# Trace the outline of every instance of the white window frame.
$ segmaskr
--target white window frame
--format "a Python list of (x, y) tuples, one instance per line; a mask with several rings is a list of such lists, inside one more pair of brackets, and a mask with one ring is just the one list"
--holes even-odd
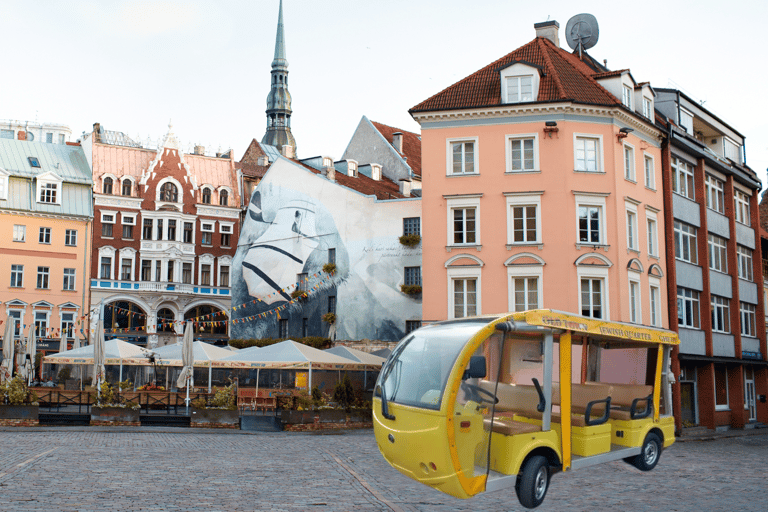
[(730, 317), (730, 298), (712, 294), (711, 297), (711, 318), (712, 332), (722, 333), (727, 334), (731, 334)]
[[(12, 264), (10, 273), (11, 279), (9, 288), (24, 288), (24, 271), (25, 265), (21, 264)], [(16, 286), (13, 285), (13, 280), (14, 274), (20, 275), (19, 284)], [(14, 269), (14, 267), (20, 267), (20, 269)]]
[[(573, 137), (574, 151), (574, 172), (595, 173), (605, 173), (604, 169), (603, 152), (603, 139), (602, 135), (579, 133), (574, 133)], [(584, 160), (585, 168), (583, 169), (579, 169), (579, 161), (578, 154), (579, 150), (578, 146), (580, 141), (594, 141), (596, 146), (595, 151), (596, 151), (595, 160), (596, 170), (590, 170), (586, 168), (586, 156)], [(584, 150), (586, 155), (586, 145)]]
[[(575, 237), (577, 246), (585, 246), (590, 247), (601, 246), (605, 246), (607, 241), (607, 225), (606, 200), (604, 195), (597, 195), (575, 194), (576, 209), (575, 213), (576, 227)], [(598, 243), (590, 242), (585, 242), (580, 240), (580, 220), (579, 211), (580, 207), (598, 207), (600, 212), (600, 218), (599, 235), (600, 239)]]
[(708, 173), (705, 174), (705, 188), (707, 208), (722, 214), (724, 214), (724, 181)]
[[(540, 85), (541, 73), (539, 68), (521, 62), (517, 62), (499, 71), (501, 98), (503, 104), (510, 104), (532, 102), (537, 100)], [(522, 78), (531, 78), (531, 95), (530, 99), (522, 98), (519, 93), (516, 97), (511, 97), (509, 93), (509, 79), (517, 79), (519, 84)], [(520, 86), (517, 90), (520, 91)]]
[[(37, 203), (48, 204), (52, 204), (61, 205), (62, 184), (59, 180), (43, 179), (38, 176), (37, 183), (37, 189), (36, 193)], [(49, 196), (42, 193), (46, 190), (53, 190), (55, 194), (55, 200), (44, 200)], [(53, 185), (53, 188), (48, 186)]]
[(737, 268), (739, 278), (746, 281), (753, 282), (754, 278), (753, 265), (754, 265), (753, 258), (754, 251), (747, 247), (737, 244)]
[[(33, 321), (31, 327), (31, 329), (37, 330), (37, 338), (43, 338), (47, 336), (46, 332), (50, 327), (50, 317), (51, 313), (50, 309), (44, 309), (41, 307), (39, 308), (33, 305)], [(44, 327), (40, 333), (37, 329), (38, 318), (37, 317), (38, 313), (44, 315), (44, 320), (40, 319), (44, 322)]]
[(757, 337), (756, 321), (756, 306), (750, 303), (740, 302), (740, 313), (741, 335), (743, 336), (755, 338)]
[[(529, 74), (525, 75), (517, 75), (505, 76), (503, 79), (503, 83), (505, 95), (505, 103), (518, 103), (531, 102), (535, 100), (534, 95), (535, 84), (534, 83), (534, 74)], [(528, 97), (524, 96), (522, 91), (525, 84), (530, 88), (530, 96)], [(517, 95), (511, 95), (510, 86), (515, 82), (517, 86)], [(528, 81), (527, 85), (524, 81)]]
[[(36, 282), (36, 289), (41, 290), (51, 290), (51, 267), (49, 266), (37, 265)], [(45, 276), (44, 283), (47, 286), (40, 286), (41, 276)], [(45, 272), (40, 272), (42, 268), (47, 269)]]
[(650, 316), (649, 321), (651, 326), (658, 327), (662, 327), (661, 310), (661, 281), (657, 278), (649, 277), (649, 308)]
[[(109, 239), (116, 238), (115, 233), (115, 226), (117, 218), (117, 211), (101, 211), (100, 218), (102, 225), (107, 224), (112, 224), (112, 236), (110, 237), (103, 235), (103, 228), (99, 235), (103, 238), (107, 238)], [(105, 216), (111, 216), (111, 220), (105, 219)]]
[(747, 226), (751, 226), (750, 207), (750, 196), (741, 190), (735, 188), (734, 193), (735, 221)]
[[(120, 196), (124, 197), (133, 197), (133, 194), (136, 186), (134, 181), (133, 178), (125, 176), (125, 177), (120, 178)], [(127, 196), (123, 195), (123, 189), (125, 182), (129, 182), (131, 187), (131, 195)]]
[[(480, 203), (481, 195), (471, 195), (467, 196), (446, 197), (447, 217), (447, 247), (476, 247), (481, 245), (480, 235), (481, 231), (481, 225), (480, 221), (481, 217)], [(453, 210), (460, 209), (467, 209), (470, 208), (475, 208), (475, 243), (454, 243), (453, 214)]]
[(13, 228), (13, 241), (23, 243), (26, 241), (26, 225), (20, 225), (16, 224)]
[(643, 96), (642, 98), (642, 102), (643, 116), (649, 119), (653, 120), (653, 114), (652, 101), (650, 98)]
[(455, 268), (447, 267), (448, 309), (448, 319), (452, 319), (456, 318), (454, 312), (455, 308), (454, 291), (453, 281), (459, 279), (476, 279), (476, 315), (482, 315), (482, 268), (478, 265), (477, 267)]
[[(64, 268), (62, 272), (63, 272), (62, 277), (62, 291), (76, 291), (76, 268)], [(67, 285), (67, 281), (70, 281), (71, 286), (68, 289)], [(71, 271), (71, 275), (70, 273), (68, 277), (67, 271)], [(66, 279), (69, 277), (71, 279)]]
[[(538, 245), (542, 245), (542, 236), (543, 232), (542, 228), (541, 209), (541, 193), (534, 194), (524, 193), (519, 194), (515, 193), (506, 193), (507, 229), (507, 245), (513, 246)], [(519, 207), (528, 207), (531, 206), (535, 208), (536, 240), (515, 241), (514, 218), (514, 208)]]
[(122, 260), (130, 260), (131, 266), (130, 281), (139, 280), (136, 279), (138, 270), (136, 263), (136, 257), (137, 251), (134, 249), (129, 247), (127, 248), (123, 248), (119, 250), (119, 256), (116, 257), (116, 260), (119, 261), (119, 267), (115, 270), (118, 272), (118, 276), (122, 281)]
[(680, 107), (680, 116), (679, 123), (681, 128), (687, 133), (693, 136), (693, 124), (694, 114), (688, 110), (684, 108)]
[[(537, 304), (532, 309), (537, 309), (542, 307), (543, 303), (543, 266), (539, 265), (533, 266), (511, 265), (507, 267), (508, 306), (507, 310), (511, 312), (516, 311), (515, 288), (514, 280), (519, 279), (524, 279), (537, 278)], [(526, 302), (527, 305), (527, 297)]]
[[(701, 294), (699, 291), (684, 287), (678, 286), (676, 295), (678, 303), (678, 326), (690, 329), (701, 329)], [(691, 319), (686, 318), (686, 304), (690, 302), (692, 313), (695, 308), (695, 315)], [(682, 314), (682, 323), (681, 321)]]
[(232, 265), (232, 258), (228, 256), (224, 256), (217, 259), (216, 272), (216, 285), (220, 287), (224, 287), (221, 284), (221, 270), (222, 266), (228, 267), (229, 271), (229, 284), (225, 287), (231, 287), (232, 283), (233, 272)]
[[(201, 188), (200, 196), (201, 204), (207, 204), (213, 205), (213, 192), (214, 190), (212, 186), (206, 185), (202, 187)], [(204, 201), (204, 197), (206, 193), (206, 190), (209, 198), (209, 202), (207, 203)]]
[[(210, 243), (203, 243), (205, 236), (201, 234), (201, 245), (205, 245), (208, 246), (213, 245), (213, 235), (215, 231), (215, 221), (209, 220), (204, 220), (200, 219), (200, 229), (201, 233), (208, 233), (210, 237)], [(210, 226), (207, 229), (206, 225)]]
[(693, 166), (684, 160), (676, 157), (672, 157), (671, 168), (672, 166), (673, 182), (673, 192), (687, 198), (695, 201), (695, 180), (693, 170)]
[(709, 269), (719, 272), (727, 274), (727, 240), (717, 235), (708, 232), (708, 249)]
[(622, 104), (631, 110), (633, 109), (632, 103), (632, 99), (634, 91), (633, 91), (632, 87), (622, 83)]
[(636, 183), (637, 181), (636, 177), (635, 160), (635, 149), (633, 145), (625, 143), (623, 146), (624, 176), (626, 180)]
[(628, 280), (629, 318), (629, 322), (637, 324), (642, 324), (642, 309), (641, 286), (639, 275), (635, 276), (634, 277), (631, 272)]
[(582, 295), (581, 290), (581, 283), (582, 279), (598, 279), (602, 281), (602, 292), (601, 297), (604, 316), (603, 320), (610, 321), (609, 269), (604, 267), (598, 267), (592, 268), (588, 266), (577, 266), (577, 292), (578, 296), (579, 312), (583, 311)]
[(646, 208), (647, 243), (647, 249), (649, 256), (655, 257), (659, 258), (658, 224), (657, 216), (656, 212), (650, 211)]
[(73, 247), (77, 247), (78, 230), (72, 229), (65, 229), (65, 246)]
[[(204, 254), (199, 257), (198, 269), (198, 273), (197, 286), (203, 286), (213, 288), (214, 284), (215, 271), (214, 265), (215, 259), (213, 255), (209, 254)], [(203, 265), (210, 265), (210, 281), (207, 285), (202, 284), (202, 275)]]
[(108, 246), (103, 246), (98, 249), (97, 270), (97, 279), (106, 279), (101, 277), (101, 265), (102, 257), (107, 257), (111, 258), (110, 269), (110, 275), (109, 280), (114, 280), (114, 273), (116, 257), (116, 251), (114, 247)]
[(635, 203), (625, 202), (625, 208), (626, 212), (625, 216), (626, 220), (625, 227), (626, 225), (626, 241), (628, 250), (640, 253), (639, 244), (639, 230), (638, 226), (639, 222), (639, 217), (637, 207)]
[(39, 227), (39, 234), (38, 243), (47, 245), (51, 245), (52, 233), (52, 228), (48, 227)]
[[(0, 174), (0, 200), (7, 200), (8, 192), (9, 179), (7, 175)], [(2, 169), (0, 169), (0, 172), (2, 172)]]
[[(673, 227), (675, 250), (675, 259), (693, 264), (698, 266), (698, 249), (697, 245), (698, 229), (694, 226), (681, 221), (675, 220)], [(687, 246), (689, 253), (692, 257), (688, 259), (685, 258), (685, 249)], [(694, 230), (691, 233), (690, 229)]]
[[(532, 173), (540, 172), (539, 149), (539, 140), (538, 133), (527, 133), (523, 134), (510, 134), (506, 135), (506, 173), (511, 174)], [(532, 168), (524, 168), (525, 159), (524, 156), (524, 150), (522, 147), (524, 140), (533, 140), (533, 149), (532, 147), (533, 157)], [(513, 154), (512, 145), (513, 141), (521, 141), (521, 164), (524, 166), (518, 169), (513, 169)]]
[(643, 157), (644, 173), (645, 187), (651, 190), (656, 190), (655, 179), (655, 160), (653, 156), (647, 153), (643, 153)]
[(723, 137), (723, 156), (730, 159), (738, 164), (742, 164), (741, 151), (741, 145), (737, 144), (734, 140), (728, 137)]
[[(472, 176), (480, 174), (479, 165), (479, 137), (464, 137), (462, 138), (450, 138), (446, 139), (446, 176)], [(473, 143), (473, 172), (466, 172), (462, 170), (462, 172), (456, 173), (453, 172), (453, 145), (461, 143)], [(464, 168), (464, 162), (462, 162), (462, 169)]]

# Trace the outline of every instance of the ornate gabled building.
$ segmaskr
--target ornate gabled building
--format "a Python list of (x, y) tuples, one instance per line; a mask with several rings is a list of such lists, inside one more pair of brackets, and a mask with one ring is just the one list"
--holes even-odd
[(267, 130), (261, 142), (282, 149), (283, 146), (290, 146), (293, 150), (291, 156), (296, 153), (296, 143), (292, 133), (290, 124), (292, 111), (291, 106), (291, 96), (288, 90), (287, 80), (288, 76), (288, 62), (286, 58), (282, 6), (282, 0), (280, 4), (274, 57), (271, 74), (271, 88), (267, 100)]
[(108, 337), (119, 337), (141, 345), (156, 346), (176, 341), (184, 320), (195, 319), (195, 338), (213, 341), (227, 340), (227, 320), (230, 303), (230, 269), (239, 234), (240, 195), (236, 169), (231, 153), (206, 156), (198, 145), (193, 153), (185, 153), (170, 126), (162, 143), (155, 149), (144, 148), (115, 132), (106, 131), (96, 124), (92, 133), (85, 137), (83, 144), (93, 172), (95, 211), (93, 253), (90, 284), (93, 304), (104, 302), (104, 324)]

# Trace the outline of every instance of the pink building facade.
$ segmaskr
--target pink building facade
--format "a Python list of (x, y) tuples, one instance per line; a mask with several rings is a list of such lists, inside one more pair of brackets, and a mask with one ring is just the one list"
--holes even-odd
[(538, 38), (410, 109), (422, 130), (423, 228), (423, 317), (425, 322), (535, 308), (550, 308), (608, 320), (668, 327), (660, 140), (662, 134), (654, 123), (653, 88), (636, 82), (629, 71), (609, 71), (585, 54), (583, 60), (559, 47), (556, 21), (536, 25)]

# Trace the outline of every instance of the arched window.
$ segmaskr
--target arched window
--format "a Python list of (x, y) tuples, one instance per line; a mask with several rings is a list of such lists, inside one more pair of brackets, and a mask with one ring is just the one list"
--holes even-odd
[(174, 325), (175, 315), (170, 309), (164, 308), (158, 311), (157, 316), (157, 332), (175, 332)]
[(132, 184), (131, 180), (127, 179), (122, 182), (122, 195), (125, 196), (131, 196), (132, 188)]
[(105, 330), (119, 330), (120, 333), (135, 331), (145, 331), (146, 319), (146, 314), (139, 306), (131, 302), (125, 301), (117, 301), (105, 305), (104, 310), (104, 326)]
[(177, 188), (174, 184), (170, 182), (166, 182), (161, 186), (160, 200), (163, 201), (178, 202), (178, 195)]
[(202, 203), (205, 204), (210, 204), (211, 202), (211, 189), (206, 187), (202, 189)]
[(221, 206), (227, 206), (228, 204), (228, 191), (226, 190), (221, 190), (219, 193), (219, 201)]
[(112, 191), (113, 181), (111, 177), (105, 177), (103, 181), (103, 193), (106, 194), (112, 194)]
[(196, 336), (206, 336), (215, 337), (227, 334), (227, 317), (225, 312), (215, 306), (203, 305), (192, 308), (184, 314), (185, 321), (190, 320), (197, 322), (194, 326), (194, 332)]

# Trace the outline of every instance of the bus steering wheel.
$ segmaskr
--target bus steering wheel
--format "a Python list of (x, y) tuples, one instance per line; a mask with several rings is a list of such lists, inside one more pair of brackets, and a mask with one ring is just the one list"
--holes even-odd
[(487, 403), (493, 405), (498, 403), (499, 399), (491, 392), (479, 386), (463, 382), (462, 387), (468, 392), (470, 399), (479, 403)]

